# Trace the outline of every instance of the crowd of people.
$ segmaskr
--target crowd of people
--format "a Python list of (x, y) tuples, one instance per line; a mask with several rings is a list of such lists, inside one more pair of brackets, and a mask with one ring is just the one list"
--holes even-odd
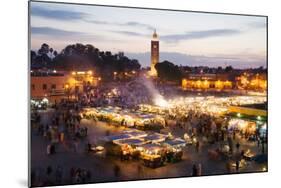
[[(109, 105), (121, 107), (123, 109), (137, 109), (139, 104), (152, 104), (151, 94), (138, 82), (132, 82), (122, 86), (120, 85), (110, 85), (104, 86), (98, 90), (92, 88), (80, 94), (76, 100), (65, 100), (54, 105), (52, 111), (48, 117), (48, 121), (42, 121), (42, 117), (40, 113), (35, 110), (32, 114), (32, 123), (33, 131), (36, 135), (44, 138), (48, 143), (45, 151), (48, 156), (54, 155), (58, 150), (58, 145), (63, 144), (73, 152), (78, 152), (79, 148), (78, 143), (82, 140), (86, 140), (87, 152), (90, 152), (92, 144), (87, 140), (88, 128), (81, 126), (81, 117), (80, 113), (85, 106), (105, 106)], [(235, 166), (236, 172), (238, 172), (242, 165), (242, 161), (244, 158), (245, 150), (241, 149), (242, 142), (249, 141), (250, 137), (257, 145), (260, 149), (261, 153), (265, 153), (266, 138), (261, 136), (258, 129), (252, 133), (246, 132), (236, 129), (229, 129), (228, 125), (229, 117), (215, 116), (212, 114), (200, 111), (198, 109), (194, 110), (190, 108), (183, 113), (181, 107), (173, 109), (162, 115), (165, 121), (165, 128), (171, 133), (176, 135), (178, 131), (182, 137), (184, 134), (189, 136), (198, 154), (203, 146), (214, 145), (218, 146), (216, 150), (208, 152), (210, 160), (225, 159), (227, 172), (233, 172), (231, 167)], [(69, 182), (74, 183), (85, 183), (91, 181), (91, 171), (86, 169), (78, 168), (71, 168), (68, 176), (65, 169), (60, 166), (54, 168), (51, 166), (46, 166), (46, 174), (39, 173), (34, 168), (32, 171), (32, 180), (34, 184), (39, 186), (42, 184), (50, 185), (54, 184), (58, 185), (62, 182), (64, 178)], [(202, 163), (192, 165), (191, 176), (199, 176), (203, 174), (202, 169)], [(165, 96), (173, 95), (169, 88), (159, 86), (161, 94)], [(119, 177), (121, 173), (120, 166), (114, 165), (113, 170), (115, 177)], [(42, 178), (43, 175), (47, 177), (43, 182)], [(223, 148), (227, 144), (226, 153)], [(228, 156), (224, 158), (221, 156)], [(234, 166), (232, 163), (234, 160)]]
[(65, 182), (70, 182), (67, 184), (73, 184), (86, 183), (91, 181), (91, 171), (83, 168), (78, 168), (72, 167), (68, 169), (69, 168), (63, 168), (62, 166), (58, 166), (54, 167), (50, 165), (49, 165), (45, 168), (40, 168), (32, 169), (31, 174), (31, 180), (32, 180), (31, 184), (34, 186), (42, 186), (59, 185)]

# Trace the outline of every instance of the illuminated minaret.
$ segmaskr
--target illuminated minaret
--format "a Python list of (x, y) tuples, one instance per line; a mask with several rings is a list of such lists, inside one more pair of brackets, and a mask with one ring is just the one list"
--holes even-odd
[(157, 76), (157, 72), (155, 68), (155, 66), (159, 61), (159, 43), (158, 36), (156, 32), (156, 30), (154, 30), (154, 31), (151, 42), (151, 68), (150, 75), (153, 76)]

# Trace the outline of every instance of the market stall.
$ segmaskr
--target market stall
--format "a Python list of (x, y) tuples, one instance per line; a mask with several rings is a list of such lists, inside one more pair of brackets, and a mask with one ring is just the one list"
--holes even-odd
[(114, 140), (113, 143), (117, 145), (121, 146), (121, 151), (122, 151), (121, 155), (121, 159), (125, 160), (129, 160), (131, 158), (138, 159), (140, 155), (140, 151), (137, 150), (136, 147), (140, 146), (146, 143), (143, 139), (139, 138), (126, 138), (128, 139), (124, 139)]
[(157, 143), (164, 142), (168, 136), (169, 135), (166, 135), (158, 133), (151, 133), (145, 137), (144, 136), (144, 140), (145, 140), (153, 144)]
[(249, 135), (247, 136), (255, 135), (256, 133), (256, 131), (257, 127), (256, 122), (252, 121), (244, 120), (236, 118), (234, 118), (230, 120), (228, 124), (228, 130), (231, 131), (239, 131), (244, 135)]
[(140, 157), (142, 160), (144, 165), (148, 167), (155, 168), (163, 165), (164, 161), (163, 158), (164, 160), (163, 154), (164, 156), (164, 148), (157, 144), (145, 144), (138, 147), (137, 148), (140, 152)]
[(176, 139), (167, 140), (164, 142), (163, 143), (163, 147), (164, 145), (167, 149), (166, 155), (167, 161), (168, 162), (176, 162), (181, 160), (182, 158), (183, 153), (182, 148), (186, 146), (186, 141), (180, 138), (174, 138)]

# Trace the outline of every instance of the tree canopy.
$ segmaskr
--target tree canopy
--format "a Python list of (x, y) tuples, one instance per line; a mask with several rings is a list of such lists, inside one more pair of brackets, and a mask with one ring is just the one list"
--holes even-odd
[(42, 44), (40, 49), (38, 49), (37, 54), (35, 51), (31, 51), (31, 69), (44, 68), (62, 70), (70, 70), (68, 71), (77, 70), (83, 70), (94, 69), (96, 73), (102, 76), (106, 76), (111, 75), (115, 71), (126, 71), (139, 70), (141, 66), (137, 59), (130, 59), (122, 54), (124, 53), (113, 54), (109, 51), (101, 51), (97, 48), (90, 44), (85, 45), (80, 43), (68, 45), (59, 53), (52, 48), (47, 44)]
[(155, 69), (157, 70), (158, 77), (163, 80), (172, 81), (180, 81), (182, 77), (181, 72), (178, 66), (173, 64), (173, 63), (168, 61), (164, 61), (160, 63), (158, 63), (155, 65)]

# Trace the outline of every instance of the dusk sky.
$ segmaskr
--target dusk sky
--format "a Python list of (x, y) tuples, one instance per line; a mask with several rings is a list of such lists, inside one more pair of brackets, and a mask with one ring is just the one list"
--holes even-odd
[(171, 11), (150, 10), (126, 8), (118, 8), (98, 6), (46, 3), (35, 2), (31, 2), (31, 50), (38, 50), (42, 43), (46, 43), (59, 52), (67, 45), (76, 43), (91, 44), (101, 50), (116, 52), (123, 51), (128, 57), (138, 59), (142, 66), (146, 66), (150, 64), (150, 40), (155, 28), (159, 36), (160, 44), (160, 61), (167, 60), (171, 61), (176, 64), (195, 66), (204, 65), (212, 67), (231, 65), (237, 68), (257, 67), (262, 66), (266, 67), (266, 17), (261, 17), (202, 13)]

